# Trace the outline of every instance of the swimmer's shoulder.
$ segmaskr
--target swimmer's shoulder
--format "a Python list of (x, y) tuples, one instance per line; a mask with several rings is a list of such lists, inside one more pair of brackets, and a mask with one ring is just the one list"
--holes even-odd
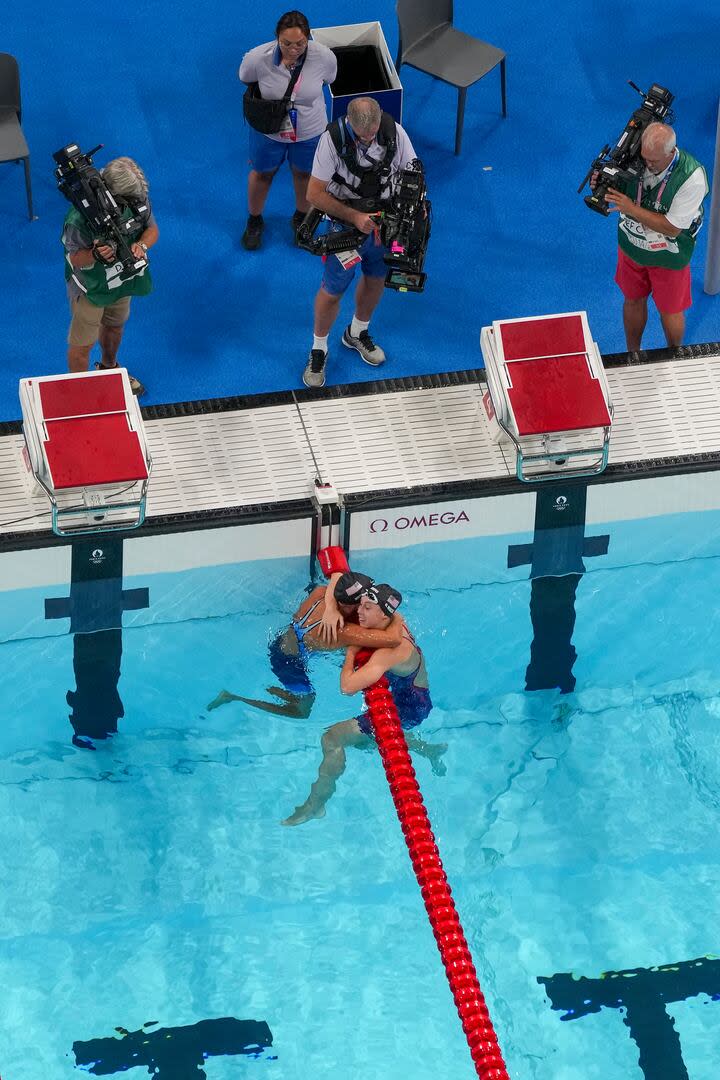
[(320, 600), (324, 609), (325, 586), (318, 586), (312, 591), (300, 605), (293, 616), (295, 620), (302, 617), (311, 607)]

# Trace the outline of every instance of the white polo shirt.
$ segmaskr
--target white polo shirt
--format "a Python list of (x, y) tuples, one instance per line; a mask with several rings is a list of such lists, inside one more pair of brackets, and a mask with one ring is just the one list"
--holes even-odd
[[(316, 148), (312, 169), (312, 176), (326, 184), (326, 189), (329, 194), (340, 199), (349, 199), (359, 197), (351, 192), (359, 186), (359, 179), (349, 171), (335, 149), (330, 133), (326, 131), (322, 136)], [(400, 171), (417, 156), (408, 135), (400, 125), (396, 123), (396, 149), (391, 164), (392, 172), (396, 173)], [(382, 160), (386, 149), (375, 138), (367, 147), (356, 141), (358, 163), (362, 168)], [(336, 173), (347, 183), (348, 187), (333, 182), (332, 177)], [(386, 199), (391, 193), (389, 183), (381, 193), (381, 198)]]

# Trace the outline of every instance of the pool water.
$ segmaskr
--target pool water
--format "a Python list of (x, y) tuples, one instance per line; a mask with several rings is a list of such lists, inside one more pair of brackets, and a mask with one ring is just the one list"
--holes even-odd
[[(0, 907), (0, 978), (3, 988), (0, 1070), (3, 1080), (41, 1080), (130, 1070), (130, 1076), (317, 1079), (344, 1076), (380, 1080), (472, 1077), (474, 1073), (376, 752), (353, 752), (324, 818), (295, 828), (280, 827), (316, 777), (323, 727), (358, 710), (338, 689), (339, 656), (313, 658), (316, 705), (307, 721), (272, 715), (238, 703), (206, 710), (220, 688), (260, 698), (273, 681), (266, 652), (269, 635), (284, 625), (307, 584), (307, 561), (299, 559), (125, 579), (125, 588), (148, 588), (149, 606), (124, 613), (122, 635), (106, 638), (97, 655), (121, 664), (115, 737), (74, 746), (65, 694), (76, 687), (68, 622), (43, 620), (42, 599), (63, 589), (6, 593), (0, 681), (0, 802), (5, 829)], [(407, 620), (426, 652), (435, 709), (420, 731), (430, 744), (448, 744), (440, 765), (416, 757), (417, 774), (510, 1074), (516, 1080), (715, 1080), (720, 1052), (720, 979), (715, 961), (719, 907), (720, 723), (718, 515), (710, 512), (607, 526), (608, 555), (587, 559), (583, 576), (530, 583), (528, 566), (507, 569), (507, 548), (518, 536), (438, 543), (357, 556), (357, 567), (401, 587)], [(562, 640), (551, 659), (537, 647), (531, 681), (539, 685), (554, 663), (576, 680), (575, 690), (525, 689), (533, 635), (531, 603), (541, 631)], [(630, 977), (599, 976), (633, 969), (639, 990), (628, 1007)]]

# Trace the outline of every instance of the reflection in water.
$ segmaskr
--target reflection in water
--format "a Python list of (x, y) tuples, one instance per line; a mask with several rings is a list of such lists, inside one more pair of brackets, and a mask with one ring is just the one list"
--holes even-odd
[(530, 564), (531, 593), (530, 610), (533, 632), (530, 661), (526, 674), (526, 691), (558, 688), (563, 693), (570, 693), (576, 686), (572, 669), (578, 655), (571, 641), (575, 623), (575, 601), (578, 584), (586, 569), (583, 559), (607, 554), (610, 537), (606, 534), (589, 537), (585, 536), (586, 520), (587, 483), (582, 482), (537, 490), (533, 540), (531, 544), (511, 545), (508, 550), (508, 568)]
[(72, 544), (70, 592), (67, 597), (46, 598), (44, 616), (48, 619), (69, 619), (73, 641), (73, 661), (76, 689), (67, 691), (66, 700), (72, 711), (69, 717), (73, 730), (73, 745), (94, 750), (93, 739), (104, 739), (117, 732), (117, 721), (125, 714), (118, 690), (122, 652), (122, 616), (124, 611), (149, 607), (149, 594), (147, 588), (123, 589), (123, 540), (118, 536), (103, 536), (76, 538)]
[(111, 629), (88, 634), (74, 634), (73, 653), (73, 667), (77, 689), (68, 691), (66, 699), (72, 710), (69, 717), (74, 733), (72, 741), (75, 745), (94, 750), (92, 740), (105, 738), (116, 733), (118, 719), (124, 716), (124, 708), (118, 692), (122, 651), (122, 629)]
[(720, 999), (720, 961), (711, 957), (700, 958), (656, 967), (603, 972), (599, 978), (580, 977), (572, 973), (556, 974), (550, 977), (538, 977), (538, 982), (544, 985), (553, 1010), (565, 1010), (564, 1020), (575, 1020), (597, 1012), (603, 1008), (620, 1010), (624, 1014), (623, 1021), (638, 1048), (640, 1069), (646, 1080), (688, 1080), (688, 1073), (683, 1058), (680, 1037), (666, 1005), (700, 995), (707, 995), (714, 1000)]
[(576, 590), (582, 575), (568, 574), (561, 577), (548, 577), (532, 579), (530, 609), (533, 630), (533, 638), (530, 649), (530, 662), (527, 668), (525, 689), (529, 691), (558, 688), (563, 694), (574, 690), (576, 681), (572, 668), (578, 655), (572, 641), (576, 617), (575, 606)]
[(207, 1059), (220, 1056), (259, 1055), (266, 1048), (272, 1046), (272, 1034), (266, 1021), (238, 1020), (234, 1016), (200, 1021), (193, 1025), (147, 1030), (157, 1025), (156, 1021), (147, 1023), (139, 1030), (130, 1032), (121, 1027), (115, 1028), (120, 1037), (97, 1038), (85, 1041), (74, 1041), (73, 1046), (77, 1066), (94, 1075), (112, 1075), (136, 1068), (143, 1067), (159, 1080), (201, 1080), (208, 1077), (202, 1066)]

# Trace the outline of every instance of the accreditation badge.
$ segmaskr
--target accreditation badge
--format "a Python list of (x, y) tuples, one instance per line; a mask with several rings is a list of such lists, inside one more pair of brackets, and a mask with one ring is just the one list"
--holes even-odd
[(282, 126), (277, 134), (282, 140), (294, 142), (297, 141), (297, 109), (293, 107), (289, 109)]

